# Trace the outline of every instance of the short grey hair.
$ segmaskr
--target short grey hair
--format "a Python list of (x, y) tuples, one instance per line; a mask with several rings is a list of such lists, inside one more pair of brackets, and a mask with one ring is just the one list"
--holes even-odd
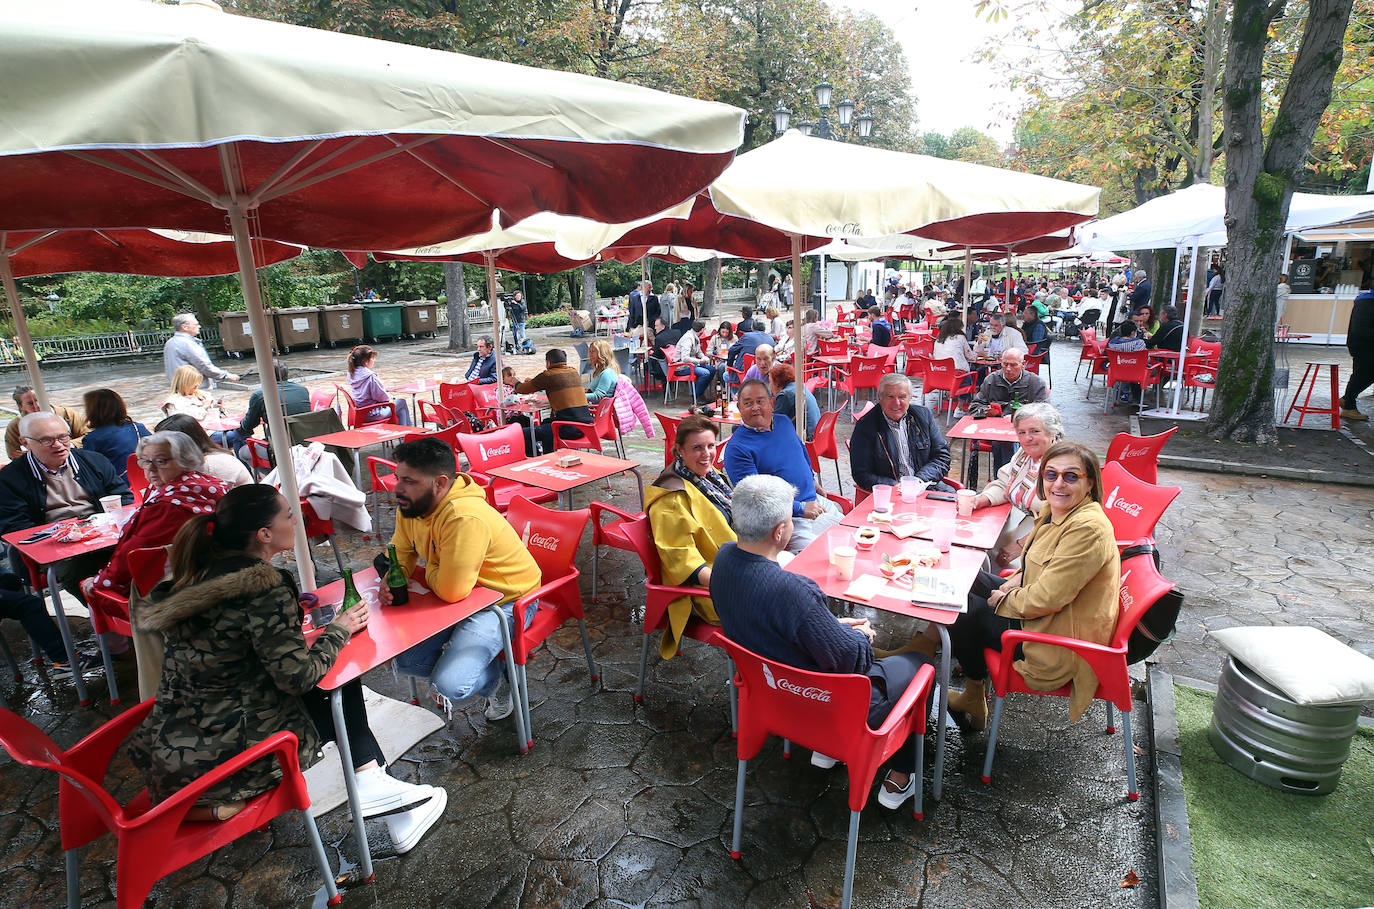
[(174, 331), (180, 331), (186, 324), (194, 322), (198, 323), (198, 318), (192, 313), (187, 312), (174, 315), (172, 319), (172, 326)]
[(153, 433), (140, 439), (137, 448), (137, 454), (141, 458), (146, 447), (152, 444), (162, 444), (168, 447), (173, 461), (184, 471), (202, 471), (204, 464), (204, 456), (198, 444), (189, 436), (181, 432), (164, 430)]
[(36, 431), (35, 426), (40, 422), (52, 420), (61, 425), (63, 432), (70, 432), (70, 427), (63, 417), (52, 411), (40, 411), (23, 415), (19, 422), (19, 431), (22, 438), (37, 438), (31, 434)]
[(1060, 412), (1051, 404), (1047, 402), (1034, 402), (1021, 406), (1013, 415), (1012, 419), (1013, 427), (1019, 427), (1024, 420), (1033, 419), (1040, 420), (1045, 429), (1052, 437), (1055, 442), (1065, 437), (1065, 426)]
[(912, 383), (908, 377), (895, 372), (884, 375), (879, 381), (877, 393), (880, 398), (884, 394), (887, 387), (895, 385), (901, 385), (905, 387), (908, 393), (912, 392)]
[(759, 542), (768, 538), (776, 526), (792, 516), (794, 500), (797, 492), (793, 486), (783, 479), (771, 475), (755, 474), (744, 478), (735, 486), (731, 496), (732, 525), (740, 542)]
[(31, 384), (18, 384), (15, 388), (12, 394), (13, 399), (17, 405), (22, 397), (29, 392), (35, 390)]

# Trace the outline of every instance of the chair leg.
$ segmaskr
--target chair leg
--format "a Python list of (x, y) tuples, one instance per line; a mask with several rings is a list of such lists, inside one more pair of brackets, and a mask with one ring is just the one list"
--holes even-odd
[[(120, 699), (111, 656), (105, 633), (95, 635), (97, 640), (101, 655), (108, 686), (111, 705), (116, 705), (120, 703)], [(74, 672), (79, 671), (79, 666), (72, 666)]]
[(591, 598), (592, 602), (598, 602), (597, 588), (598, 584), (599, 562), (599, 556), (600, 546), (593, 544), (592, 548), (593, 556), (592, 581), (592, 591)]
[(1139, 797), (1137, 781), (1130, 711), (1122, 711), (1122, 727), (1124, 739), (1124, 745), (1128, 782), (1128, 800), (1137, 801)]
[(325, 891), (327, 896), (327, 905), (334, 906), (339, 904), (342, 899), (334, 880), (334, 874), (325, 852), (317, 826), (308, 810), (301, 810), (300, 813), (304, 820), (310, 844), (312, 854), (319, 868), (324, 880)]
[(860, 811), (851, 811), (849, 827), (841, 909), (849, 909), (851, 904), (857, 849)]
[(331, 534), (327, 536), (330, 544), (341, 576), (344, 574), (345, 568), (341, 553), (337, 543), (335, 535)]
[(411, 701), (412, 705), (419, 705), (419, 695), (418, 678), (413, 675), (409, 676), (409, 681), (411, 693)]
[(67, 900), (68, 909), (80, 909), (81, 903), (79, 874), (80, 856), (79, 849), (65, 850), (65, 861)]
[(522, 711), (526, 733), (526, 747), (533, 747), (532, 718), (529, 703), (526, 664), (517, 664), (516, 668), (519, 685), (519, 709)]
[(915, 738), (915, 773), (916, 787), (914, 796), (913, 817), (917, 820), (923, 820), (923, 787), (924, 765), (924, 748), (925, 734), (918, 734)]
[(733, 737), (737, 737), (738, 731), (738, 689), (734, 682), (735, 670), (733, 661), (727, 660), (729, 668), (727, 679), (727, 685), (729, 689), (730, 703), (731, 732)]
[(744, 808), (744, 791), (747, 760), (739, 759), (737, 767), (736, 793), (731, 852), (731, 858), (738, 860), (741, 854), (742, 816)]
[(837, 492), (843, 497), (843, 485), (838, 456), (834, 461), (837, 478)]
[(983, 771), (981, 779), (984, 784), (990, 783), (991, 771), (995, 754), (995, 750), (1005, 698), (995, 694), (993, 710)]
[(1114, 720), (1113, 704), (1109, 701), (1104, 701), (1106, 709), (1107, 717), (1106, 733), (1111, 734), (1116, 733), (1116, 728)]
[(590, 679), (594, 682), (600, 678), (596, 668), (589, 639), (584, 619), (578, 618), (578, 624), (587, 661)]
[(636, 702), (642, 702), (650, 640), (651, 634), (645, 633), (643, 640), (641, 650), (639, 675), (635, 696)]
[(783, 753), (784, 759), (790, 759), (791, 755), (791, 743), (789, 739), (783, 738)]

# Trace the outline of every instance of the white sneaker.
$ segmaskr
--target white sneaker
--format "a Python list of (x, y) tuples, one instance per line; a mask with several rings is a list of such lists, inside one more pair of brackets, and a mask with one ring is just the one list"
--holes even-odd
[(901, 789), (894, 789), (889, 782), (890, 776), (885, 777), (879, 789), (878, 800), (883, 807), (893, 810), (899, 809), (907, 799), (914, 797), (916, 791), (915, 786), (920, 783), (915, 773), (911, 774), (905, 787)]
[(499, 680), (497, 687), (488, 699), (488, 703), (484, 711), (484, 716), (490, 721), (500, 721), (510, 716), (514, 709), (513, 698), (508, 676), (503, 672)]
[(412, 850), (427, 831), (441, 818), (447, 803), (446, 791), (441, 787), (425, 786), (419, 788), (425, 790), (428, 798), (424, 803), (405, 813), (388, 817), (386, 821), (393, 846), (400, 855)]
[(812, 765), (818, 768), (827, 770), (833, 768), (837, 763), (837, 759), (821, 753), (817, 751), (813, 751), (810, 760)]
[(356, 773), (361, 810), (364, 817), (374, 817), (421, 803), (430, 797), (426, 787), (408, 783), (391, 776), (379, 765)]

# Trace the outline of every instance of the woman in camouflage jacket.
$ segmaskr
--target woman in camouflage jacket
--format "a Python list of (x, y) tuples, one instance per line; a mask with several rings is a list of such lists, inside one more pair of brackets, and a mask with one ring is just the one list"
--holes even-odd
[[(367, 625), (367, 602), (339, 614), (308, 647), (302, 632), (303, 613), (292, 575), (269, 564), (272, 556), (293, 546), (295, 524), (285, 499), (270, 486), (250, 485), (233, 489), (221, 499), (213, 514), (193, 516), (177, 534), (171, 553), (173, 577), (159, 584), (137, 616), (140, 628), (161, 633), (165, 639), (164, 661), (155, 706), (130, 743), (131, 758), (144, 772), (154, 802), (160, 801), (249, 747), (284, 729), (296, 733), (302, 768), (318, 760), (321, 738), (334, 738), (326, 696), (316, 688), (351, 636)], [(441, 788), (409, 785), (388, 775), (381, 766), (383, 756), (369, 728), (359, 682), (343, 687), (346, 724), (366, 817), (411, 808), (388, 818), (396, 846), (408, 849), (441, 814), (447, 798)], [(208, 791), (198, 804), (208, 818), (223, 819), (240, 810), (244, 801), (275, 786), (281, 775), (275, 759), (259, 761)]]

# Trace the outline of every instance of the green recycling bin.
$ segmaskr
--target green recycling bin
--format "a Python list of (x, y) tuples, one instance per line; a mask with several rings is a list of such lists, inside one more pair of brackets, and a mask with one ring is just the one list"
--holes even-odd
[[(237, 357), (253, 350), (252, 328), (246, 312), (222, 312), (218, 314), (222, 347), (227, 354)], [(269, 315), (266, 320), (270, 343), (275, 347), (276, 342), (275, 331), (275, 320)]]
[(407, 336), (418, 337), (422, 335), (433, 336), (437, 329), (437, 302), (420, 300), (403, 302), (402, 317), (404, 332)]
[(376, 340), (399, 337), (402, 333), (402, 305), (398, 303), (377, 302), (379, 303), (365, 303), (363, 309), (363, 325), (365, 337), (370, 340)]
[(322, 339), (332, 347), (340, 343), (353, 343), (363, 339), (363, 307), (359, 304), (340, 304), (318, 306)]
[(294, 347), (307, 346), (318, 349), (320, 338), (319, 312), (316, 307), (292, 307), (273, 310), (277, 336), (282, 352)]

